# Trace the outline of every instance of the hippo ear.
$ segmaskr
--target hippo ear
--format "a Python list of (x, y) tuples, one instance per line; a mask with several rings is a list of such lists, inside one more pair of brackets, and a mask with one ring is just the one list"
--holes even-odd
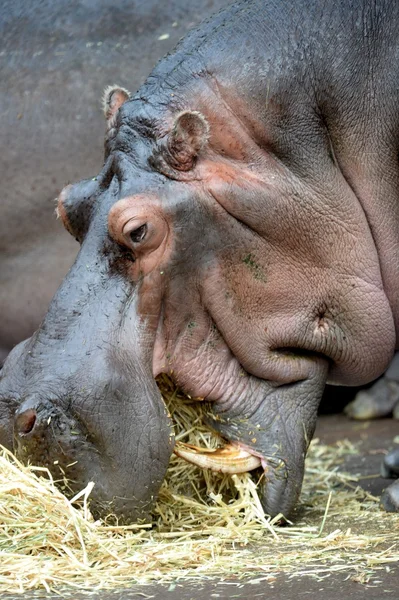
[(110, 127), (116, 114), (120, 107), (124, 102), (130, 98), (130, 93), (126, 89), (119, 86), (113, 85), (114, 86), (109, 86), (104, 90), (103, 101), (103, 109), (107, 122), (107, 126)]
[(176, 169), (184, 171), (188, 171), (193, 167), (195, 159), (208, 142), (209, 134), (209, 125), (206, 119), (200, 112), (194, 111), (184, 111), (176, 117), (173, 128), (167, 139), (167, 155), (166, 160)]

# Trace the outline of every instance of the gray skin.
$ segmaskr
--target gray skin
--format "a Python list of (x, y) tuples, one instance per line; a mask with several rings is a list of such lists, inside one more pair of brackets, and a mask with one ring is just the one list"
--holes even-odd
[[(38, 327), (53, 296), (76, 257), (78, 246), (54, 217), (55, 199), (63, 185), (94, 175), (102, 161), (104, 129), (101, 107), (101, 94), (106, 86), (115, 82), (137, 90), (159, 58), (173, 47), (188, 30), (213, 11), (227, 4), (228, 0), (199, 0), (189, 6), (183, 0), (145, 0), (33, 0), (3, 0), (1, 4), (0, 30), (1, 48), (0, 63), (1, 151), (0, 290), (0, 366), (13, 346), (31, 335)], [(158, 40), (163, 33), (169, 33), (169, 40)]]
[(205, 398), (211, 402), (210, 424), (216, 431), (261, 457), (266, 470), (259, 490), (265, 512), (290, 514), (297, 501), (302, 483), (305, 455), (314, 431), (317, 409), (325, 384), (363, 385), (381, 375), (387, 368), (399, 343), (399, 185), (398, 152), (399, 4), (366, 0), (272, 2), (256, 0), (233, 5), (187, 36), (173, 53), (160, 62), (136, 95), (127, 102), (123, 90), (116, 90), (107, 97), (106, 157), (99, 175), (63, 190), (58, 207), (65, 226), (82, 245), (76, 261), (58, 291), (39, 330), (8, 356), (0, 383), (0, 442), (16, 450), (18, 457), (48, 466), (57, 479), (60, 467), (72, 481), (73, 492), (95, 480), (91, 507), (97, 516), (112, 511), (127, 522), (147, 517), (165, 474), (174, 443), (171, 423), (153, 377), (165, 371), (193, 397)]

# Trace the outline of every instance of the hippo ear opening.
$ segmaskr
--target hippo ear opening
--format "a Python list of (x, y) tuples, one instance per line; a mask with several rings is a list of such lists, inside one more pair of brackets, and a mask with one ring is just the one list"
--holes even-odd
[(168, 153), (167, 160), (173, 168), (184, 171), (188, 171), (193, 167), (195, 159), (208, 142), (209, 136), (209, 125), (205, 117), (199, 111), (184, 111), (177, 116), (172, 130), (168, 137), (167, 146)]
[(109, 86), (104, 90), (103, 99), (103, 108), (104, 114), (106, 118), (108, 129), (112, 124), (115, 116), (117, 112), (123, 103), (127, 101), (130, 97), (130, 93), (126, 89), (119, 86), (113, 85), (114, 86)]

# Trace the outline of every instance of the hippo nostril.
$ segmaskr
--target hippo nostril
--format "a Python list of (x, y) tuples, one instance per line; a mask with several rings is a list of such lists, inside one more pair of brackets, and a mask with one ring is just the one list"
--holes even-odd
[(33, 429), (35, 425), (37, 417), (36, 411), (33, 409), (28, 409), (16, 416), (16, 423), (15, 421), (16, 428), (20, 436), (28, 435)]

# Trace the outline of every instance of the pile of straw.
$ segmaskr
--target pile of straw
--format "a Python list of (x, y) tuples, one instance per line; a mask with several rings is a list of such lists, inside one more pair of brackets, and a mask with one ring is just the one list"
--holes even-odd
[[(399, 560), (399, 515), (387, 514), (379, 509), (378, 500), (357, 486), (353, 476), (337, 470), (346, 455), (358, 452), (354, 446), (344, 440), (332, 446), (321, 445), (316, 439), (310, 449), (300, 507), (294, 525), (282, 527), (262, 513), (255, 483), (248, 474), (232, 476), (204, 472), (174, 456), (155, 509), (153, 524), (128, 527), (109, 526), (93, 520), (88, 508), (89, 485), (81, 494), (81, 508), (77, 509), (58, 491), (48, 473), (35, 467), (24, 467), (4, 449), (0, 455), (0, 592), (21, 592), (34, 589), (58, 590), (66, 587), (93, 590), (137, 583), (174, 582), (190, 578), (242, 578), (249, 576), (258, 580), (272, 580), (279, 573), (324, 577), (339, 571), (365, 582), (378, 571)], [(159, 385), (175, 421), (177, 440), (214, 448), (219, 442), (201, 423), (201, 403), (192, 402), (177, 391), (168, 379), (164, 378)]]

